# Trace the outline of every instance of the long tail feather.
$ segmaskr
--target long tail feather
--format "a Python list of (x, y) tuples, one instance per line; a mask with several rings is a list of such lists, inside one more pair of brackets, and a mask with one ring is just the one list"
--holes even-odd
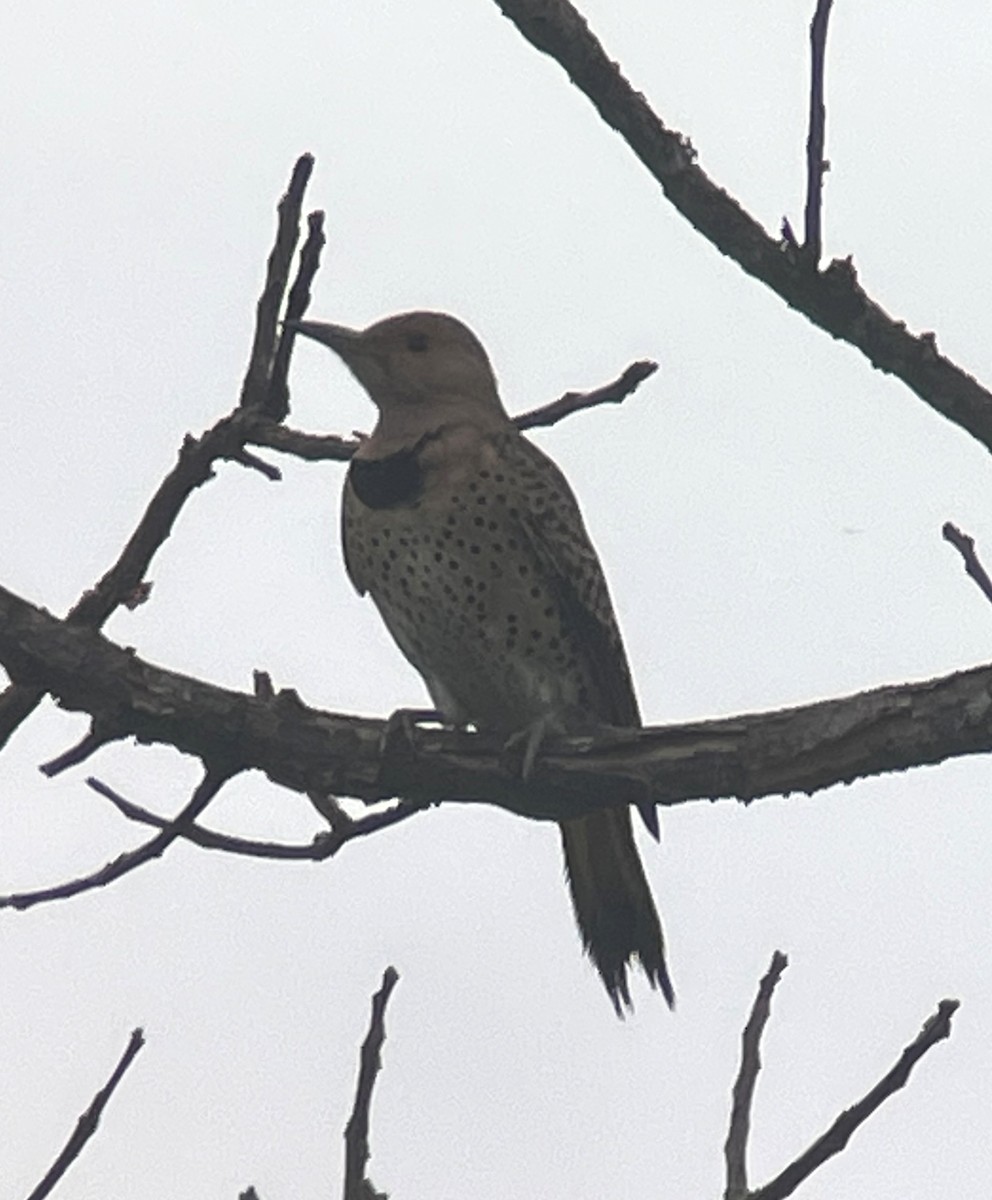
[(665, 960), (664, 941), (660, 922), (633, 837), (629, 809), (607, 809), (561, 824), (565, 863), (575, 914), (583, 944), (600, 974), (618, 1015), (632, 1008), (627, 975), (628, 965), (636, 958), (653, 987), (659, 987), (669, 1007), (674, 1007), (675, 997)]

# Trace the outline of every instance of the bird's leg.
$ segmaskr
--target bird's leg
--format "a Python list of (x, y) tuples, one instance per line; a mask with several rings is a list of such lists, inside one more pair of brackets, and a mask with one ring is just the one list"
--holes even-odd
[(584, 711), (574, 706), (565, 706), (549, 711), (507, 738), (503, 748), (507, 763), (525, 782), (530, 778), (538, 755), (548, 741), (558, 738), (588, 738), (592, 740), (608, 740), (612, 734), (621, 742), (628, 740), (629, 735), (613, 726), (602, 723)]
[[(604, 723), (577, 709), (573, 710), (559, 710), (543, 716), (508, 737), (504, 743), (502, 759), (505, 768), (526, 783), (531, 777), (537, 757), (549, 739), (553, 740), (558, 737), (585, 738), (601, 747), (630, 745), (633, 731)], [(660, 827), (655, 803), (648, 788), (648, 796), (636, 806), (645, 826), (656, 841), (660, 841)]]

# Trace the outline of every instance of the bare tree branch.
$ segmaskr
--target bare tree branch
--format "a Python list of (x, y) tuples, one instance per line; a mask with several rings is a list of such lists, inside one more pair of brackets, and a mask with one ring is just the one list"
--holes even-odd
[[(308, 215), (308, 236), (301, 253), (298, 274), (287, 299), (285, 318), (287, 322), (300, 319), (305, 313), (311, 299), (310, 288), (320, 264), (320, 257), (326, 240), (323, 231), (324, 213), (318, 210)], [(295, 335), (284, 326), (280, 334), (273, 363), (268, 395), (264, 410), (268, 416), (278, 422), (284, 421), (289, 411), (288, 370)]]
[(507, 762), (501, 737), (437, 728), (413, 728), (407, 755), (383, 754), (384, 722), (309, 709), (290, 691), (265, 699), (217, 687), (152, 665), (94, 631), (63, 622), (0, 587), (0, 660), (15, 679), (50, 691), (62, 707), (113, 722), (122, 736), (171, 745), (206, 762), (221, 761), (238, 770), (258, 769), (276, 783), (302, 793), (353, 797), (370, 803), (398, 797), (417, 805), (446, 799), (496, 805), (532, 818), (558, 820), (605, 806), (653, 802), (667, 806), (698, 798), (736, 797), (746, 801), (765, 795), (814, 791), (833, 784), (964, 755), (992, 751), (992, 667), (987, 665), (926, 682), (892, 686), (794, 708), (676, 726), (605, 731), (601, 736), (565, 739), (547, 746), (526, 781)]
[(345, 1130), (346, 1158), (343, 1200), (388, 1200), (385, 1194), (376, 1192), (366, 1175), (366, 1169), (370, 1154), (368, 1142), (370, 1108), (376, 1076), (381, 1068), (381, 1048), (385, 1038), (384, 1020), (387, 1003), (399, 977), (395, 969), (390, 966), (385, 969), (380, 989), (373, 997), (369, 1030), (361, 1049), (360, 1068), (353, 1109)]
[(28, 1196), (26, 1200), (44, 1200), (62, 1178), (74, 1160), (78, 1157), (86, 1143), (95, 1133), (101, 1116), (109, 1100), (144, 1043), (143, 1029), (136, 1028), (132, 1033), (125, 1051), (104, 1087), (98, 1091), (89, 1107), (80, 1117), (74, 1130), (65, 1146), (42, 1180)]
[(742, 1036), (742, 1055), (739, 1073), (733, 1089), (730, 1124), (725, 1147), (725, 1158), (727, 1166), (725, 1200), (743, 1200), (748, 1196), (746, 1156), (754, 1091), (761, 1065), (760, 1054), (760, 1040), (769, 1017), (772, 996), (788, 963), (787, 957), (778, 950), (773, 955), (768, 971), (761, 981), (751, 1013)]
[(658, 364), (652, 361), (644, 360), (631, 364), (620, 377), (608, 384), (589, 392), (569, 392), (553, 402), (515, 417), (514, 424), (521, 430), (552, 425), (573, 413), (605, 403), (620, 403), (644, 381), (658, 370)]
[(712, 181), (697, 164), (695, 151), (686, 137), (666, 127), (642, 95), (633, 88), (593, 34), (585, 20), (568, 0), (496, 0), (497, 5), (531, 44), (557, 61), (596, 108), (604, 121), (618, 132), (661, 186), (668, 200), (716, 247), (822, 329), (859, 349), (876, 368), (896, 376), (932, 407), (992, 450), (992, 395), (971, 376), (939, 353), (933, 333), (912, 336), (903, 322), (893, 319), (861, 288), (851, 260), (835, 260), (822, 272), (812, 272), (802, 254), (770, 236), (731, 196)]
[(277, 408), (279, 398), (273, 397), (270, 392), (277, 338), (277, 327), (289, 278), (292, 258), (298, 239), (303, 199), (314, 165), (313, 155), (305, 154), (296, 161), (286, 193), (279, 202), (276, 240), (268, 260), (265, 283), (256, 307), (256, 319), (253, 343), (239, 403), (243, 407), (267, 411), (275, 399)]
[[(608, 403), (620, 403), (658, 370), (658, 364), (648, 360), (633, 362), (617, 379), (600, 387), (584, 392), (567, 392), (557, 399), (513, 418), (514, 424), (521, 430), (552, 425), (576, 412)], [(260, 420), (251, 426), (246, 435), (246, 441), (281, 451), (308, 461), (348, 461), (358, 447), (358, 441), (334, 435), (318, 435), (305, 433), (265, 420)]]
[(203, 779), (194, 792), (190, 801), (174, 820), (163, 825), (159, 833), (148, 842), (134, 850), (122, 854), (92, 874), (48, 888), (0, 897), (0, 908), (13, 908), (23, 910), (39, 904), (67, 898), (107, 885), (164, 853), (177, 838), (185, 834), (188, 827), (204, 810), (235, 771), (225, 767), (208, 768)]
[(942, 528), (942, 536), (961, 554), (966, 572), (975, 582), (987, 599), (992, 603), (992, 581), (983, 566), (976, 551), (974, 539), (950, 522), (946, 522)]
[[(127, 604), (147, 586), (143, 580), (155, 553), (168, 538), (181, 509), (193, 491), (213, 476), (213, 463), (219, 459), (230, 459), (260, 470), (271, 478), (279, 472), (244, 452), (247, 429), (257, 423), (257, 413), (265, 408), (270, 382), (276, 320), (288, 277), (289, 263), (297, 239), (300, 208), (304, 190), (312, 168), (311, 156), (303, 156), (296, 164), (286, 196), (279, 204), (279, 223), (265, 286), (258, 304), (258, 316), (251, 359), (242, 392), (243, 406), (197, 439), (186, 437), (176, 467), (164, 478), (116, 562), (93, 588), (83, 593), (67, 617), (74, 623), (99, 629), (121, 604)], [(0, 698), (0, 749), (23, 720), (33, 711), (44, 694), (44, 689), (22, 685), (9, 687)], [(305, 297), (319, 251), (320, 224), (311, 217), (311, 235), (301, 261), (300, 276), (293, 288)]]
[(939, 1003), (937, 1010), (926, 1022), (917, 1038), (904, 1049), (897, 1063), (860, 1101), (839, 1115), (827, 1131), (772, 1181), (750, 1194), (751, 1200), (782, 1200), (789, 1195), (824, 1162), (844, 1149), (853, 1133), (879, 1108), (884, 1101), (905, 1085), (914, 1066), (937, 1042), (950, 1036), (950, 1019), (959, 1006), (957, 1000), (945, 999)]
[[(401, 802), (383, 811), (372, 813), (360, 818), (351, 818), (341, 810), (333, 822), (331, 830), (319, 832), (310, 843), (294, 845), (257, 841), (220, 833), (192, 823), (180, 830), (180, 836), (201, 847), (249, 857), (297, 861), (321, 861), (334, 856), (347, 842), (399, 823), (431, 807), (429, 803)], [(159, 829), (169, 828), (172, 822), (130, 801), (101, 780), (91, 777), (85, 781), (91, 789), (111, 802), (123, 816), (130, 820)], [(327, 801), (315, 805), (326, 819)], [(10, 907), (18, 907), (15, 897), (8, 897)]]
[(809, 266), (817, 268), (822, 252), (822, 195), (824, 174), (828, 167), (824, 157), (826, 111), (824, 97), (824, 73), (827, 33), (832, 0), (817, 0), (817, 6), (810, 26), (811, 60), (809, 127), (807, 142), (807, 195), (805, 213), (805, 239), (802, 252)]
[(94, 726), (77, 744), (50, 761), (41, 765), (40, 769), (47, 777), (52, 777), (85, 761), (100, 749), (122, 735), (110, 728), (98, 730), (94, 721)]

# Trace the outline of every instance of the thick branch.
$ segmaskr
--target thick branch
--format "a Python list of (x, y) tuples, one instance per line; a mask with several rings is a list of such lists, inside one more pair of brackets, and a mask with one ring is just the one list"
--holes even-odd
[(932, 332), (914, 337), (862, 290), (851, 262), (836, 260), (823, 272), (812, 272), (802, 254), (789, 250), (770, 235), (732, 197), (714, 183), (697, 164), (695, 152), (686, 137), (666, 127), (639, 92), (635, 91), (568, 0), (495, 0), (498, 6), (535, 47), (555, 59), (595, 106), (603, 120), (620, 134), (661, 186), (670, 201), (714, 246), (780, 295), (789, 304), (833, 336), (858, 348), (876, 368), (895, 375), (942, 415), (961, 426), (987, 447), (992, 449), (992, 395), (971, 376), (938, 353)]
[(796, 708), (678, 726), (621, 731), (599, 738), (568, 739), (541, 756), (526, 783), (505, 761), (499, 737), (428, 728), (414, 728), (405, 751), (382, 755), (385, 723), (310, 709), (289, 691), (268, 699), (227, 690), (153, 666), (94, 631), (61, 621), (0, 587), (0, 660), (15, 680), (49, 690), (66, 710), (85, 712), (139, 741), (166, 743), (206, 761), (222, 761), (230, 770), (258, 768), (274, 782), (306, 794), (329, 794), (375, 801), (397, 796), (415, 803), (447, 799), (494, 804), (534, 818), (556, 820), (610, 804), (623, 805), (651, 800), (666, 806), (698, 798), (736, 797), (743, 800), (795, 791), (812, 792), (839, 782), (992, 750), (992, 665), (925, 682), (889, 687)]

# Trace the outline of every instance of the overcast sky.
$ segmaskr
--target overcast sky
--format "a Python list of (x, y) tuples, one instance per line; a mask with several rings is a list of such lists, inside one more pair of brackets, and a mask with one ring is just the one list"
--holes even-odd
[[(990, 659), (992, 613), (939, 533), (948, 518), (972, 532), (992, 559), (992, 470), (985, 450), (848, 347), (832, 341), (702, 241), (554, 63), (536, 53), (488, 0), (54, 3), (7, 6), (0, 17), (1, 584), (59, 614), (111, 564), (180, 445), (235, 404), (278, 198), (299, 152), (317, 156), (308, 204), (326, 209), (329, 243), (310, 314), (356, 325), (411, 306), (446, 309), (470, 323), (489, 349), (511, 412), (608, 381), (634, 358), (656, 357), (662, 370), (622, 407), (588, 411), (534, 437), (569, 474), (609, 575), (647, 722), (681, 721), (794, 704), (949, 672)], [(791, 956), (766, 1036), (752, 1135), (752, 1182), (764, 1182), (877, 1080), (945, 995), (962, 1000), (952, 1037), (926, 1057), (912, 1080), (800, 1194), (808, 1200), (986, 1195), (992, 1086), (989, 761), (977, 757), (798, 798), (685, 804), (666, 813), (663, 845), (641, 844), (667, 931), (678, 1012), (637, 981), (635, 1017), (619, 1023), (575, 933), (554, 827), (455, 805), (358, 843), (321, 866), (240, 860), (183, 846), (105, 891), (0, 918), (0, 1194), (20, 1198), (37, 1182), (139, 1023), (149, 1041), (58, 1195), (66, 1200), (231, 1197), (252, 1182), (265, 1200), (315, 1200), (340, 1190), (342, 1140), (371, 993), (388, 963), (400, 970), (373, 1116), (371, 1179), (400, 1200), (716, 1197), (741, 1027), (774, 948)], [(827, 257), (853, 255), (869, 294), (986, 383), (992, 378), (986, 297), (991, 270), (988, 3), (838, 3), (828, 65)], [(161, 665), (244, 690), (258, 667), (317, 707), (379, 716), (426, 699), (421, 683), (343, 574), (337, 528), (341, 465), (284, 462), (281, 485), (227, 464), (192, 499), (154, 565), (152, 602), (110, 620), (107, 635)], [(703, 167), (769, 229), (801, 224), (809, 4), (589, 0), (589, 23), (666, 122), (691, 137)], [(83, 786), (88, 773), (160, 812), (175, 812), (197, 778), (197, 765), (168, 750), (121, 745), (51, 782), (35, 768), (79, 738), (86, 721), (45, 706), (0, 757), (0, 893), (46, 885), (89, 871), (145, 838)], [(293, 366), (293, 425), (318, 432), (371, 428), (371, 405), (326, 349), (300, 344)], [(226, 789), (206, 823), (237, 833), (305, 842), (319, 827), (305, 800), (252, 775)]]

